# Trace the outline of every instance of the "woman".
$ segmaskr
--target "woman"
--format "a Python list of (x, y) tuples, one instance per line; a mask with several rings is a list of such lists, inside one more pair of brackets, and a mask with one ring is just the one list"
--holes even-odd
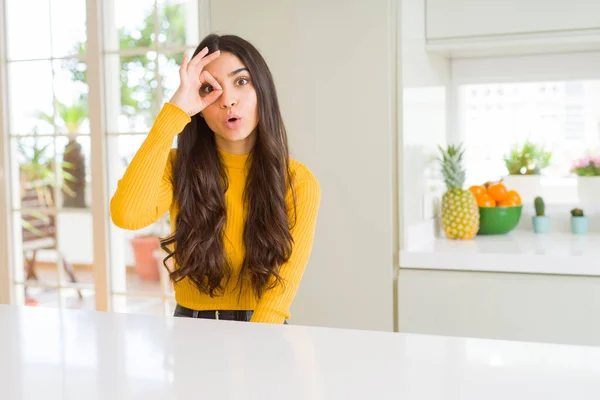
[[(126, 170), (111, 201), (111, 217), (117, 226), (127, 229), (139, 229), (154, 223), (169, 209), (173, 233), (161, 243), (168, 255), (164, 261), (173, 258), (175, 267), (169, 273), (174, 285), (177, 304), (174, 316), (236, 320), (280, 324), (285, 323), (311, 251), (320, 199), (319, 183), (305, 166), (289, 158), (287, 139), (272, 76), (262, 56), (250, 43), (236, 36), (209, 35), (200, 43), (191, 60), (185, 54), (180, 69), (180, 86), (158, 115), (150, 132)], [(178, 134), (177, 149), (171, 149), (172, 141)]]

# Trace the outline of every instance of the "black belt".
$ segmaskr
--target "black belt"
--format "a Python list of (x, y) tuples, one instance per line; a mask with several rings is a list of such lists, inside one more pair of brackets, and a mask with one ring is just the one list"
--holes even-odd
[(253, 311), (243, 310), (193, 310), (177, 304), (175, 311), (174, 316), (179, 317), (200, 318), (204, 319), (227, 320), (248, 322), (253, 314)]

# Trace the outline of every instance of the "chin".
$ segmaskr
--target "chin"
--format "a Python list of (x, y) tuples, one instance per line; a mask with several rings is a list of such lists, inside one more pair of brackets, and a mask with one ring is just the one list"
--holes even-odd
[(231, 131), (232, 130), (225, 132), (220, 132), (217, 134), (221, 139), (226, 140), (232, 142), (238, 142), (243, 141), (248, 139), (252, 137), (253, 132), (241, 131), (237, 131), (239, 130)]

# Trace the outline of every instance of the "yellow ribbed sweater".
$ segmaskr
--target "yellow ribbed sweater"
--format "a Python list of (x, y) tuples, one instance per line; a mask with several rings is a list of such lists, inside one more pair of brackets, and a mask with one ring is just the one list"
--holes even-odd
[[(236, 285), (244, 256), (243, 235), (243, 192), (248, 169), (245, 165), (248, 155), (235, 155), (221, 151), (229, 179), (229, 187), (225, 194), (227, 214), (225, 249), (232, 266), (232, 276), (222, 296), (212, 298), (198, 290), (189, 279), (185, 278), (174, 286), (177, 303), (194, 310), (254, 310), (251, 322), (282, 324), (290, 315), (289, 308), (295, 295), (311, 252), (320, 199), (320, 188), (317, 180), (305, 166), (294, 160), (290, 160), (296, 194), (297, 212), (297, 221), (292, 231), (294, 241), (291, 256), (287, 263), (281, 267), (280, 274), (285, 284), (266, 291), (258, 301), (250, 287), (243, 287), (241, 298)], [(111, 218), (115, 225), (124, 229), (138, 230), (155, 222), (169, 209), (172, 229), (176, 229), (175, 223), (178, 208), (173, 196), (171, 159), (176, 156), (176, 151), (170, 148), (174, 139), (192, 119), (184, 112), (170, 103), (166, 103), (157, 117), (151, 130), (127, 168), (110, 203)], [(287, 193), (288, 210), (292, 204), (291, 193)]]

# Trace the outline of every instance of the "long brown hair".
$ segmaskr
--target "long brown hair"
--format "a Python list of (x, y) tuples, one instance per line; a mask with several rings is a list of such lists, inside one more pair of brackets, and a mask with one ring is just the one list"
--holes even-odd
[[(231, 53), (238, 57), (248, 69), (257, 94), (258, 122), (256, 142), (249, 156), (250, 164), (244, 192), (244, 204), (246, 215), (243, 237), (245, 253), (238, 284), (249, 281), (257, 299), (267, 290), (281, 282), (278, 268), (290, 258), (293, 241), (290, 230), (295, 222), (295, 196), (290, 168), (287, 136), (281, 114), (273, 78), (265, 60), (254, 46), (242, 38), (231, 35), (219, 36), (212, 33), (202, 41), (194, 52), (194, 56), (205, 47), (209, 47), (209, 54), (218, 50)], [(203, 292), (213, 297), (222, 294), (224, 283), (231, 277), (231, 266), (224, 249), (226, 214), (225, 193), (228, 187), (228, 177), (216, 145), (214, 134), (198, 113), (179, 135), (173, 171), (174, 200), (179, 207), (175, 231), (167, 238), (161, 241), (161, 245), (168, 255), (164, 260), (165, 268), (168, 258), (174, 258), (176, 266), (170, 273), (171, 280), (177, 282), (187, 277)], [(294, 222), (290, 221), (286, 199), (288, 187), (293, 197)]]

